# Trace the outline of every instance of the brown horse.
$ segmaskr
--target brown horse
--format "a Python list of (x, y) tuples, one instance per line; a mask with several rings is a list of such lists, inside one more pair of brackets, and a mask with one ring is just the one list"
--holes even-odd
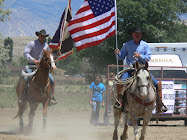
[[(40, 62), (40, 64), (37, 70), (37, 71), (33, 77), (29, 82), (29, 85), (27, 91), (27, 98), (22, 101), (24, 102), (20, 102), (18, 101), (18, 106), (19, 108), (18, 113), (16, 117), (18, 117), (20, 118), (20, 122), (19, 124), (21, 133), (23, 130), (24, 125), (23, 122), (23, 117), (22, 119), (23, 114), (27, 107), (27, 103), (28, 103), (30, 107), (29, 118), (29, 122), (27, 126), (27, 131), (30, 132), (32, 131), (33, 123), (34, 118), (36, 109), (38, 108), (38, 104), (41, 103), (42, 103), (43, 107), (43, 129), (47, 128), (46, 127), (47, 115), (47, 110), (48, 104), (50, 99), (51, 87), (49, 79), (49, 72), (54, 68), (56, 68), (54, 61), (53, 54), (52, 56), (52, 51), (47, 51), (43, 50), (43, 56)], [(16, 91), (18, 99), (19, 100), (22, 94), (24, 94), (20, 92), (23, 91), (23, 85), (22, 87), (24, 80), (22, 76), (17, 84)]]
[[(137, 121), (137, 117), (143, 117), (143, 127), (141, 133), (140, 140), (144, 140), (147, 126), (152, 116), (152, 112), (155, 106), (156, 93), (155, 88), (152, 83), (150, 76), (150, 74), (147, 69), (148, 68), (148, 64), (146, 62), (146, 65), (142, 67), (137, 63), (136, 62), (136, 67), (134, 76), (131, 78), (132, 80), (127, 87), (129, 87), (125, 92), (123, 102), (124, 105), (125, 103), (125, 124), (123, 133), (121, 136), (121, 140), (125, 140), (128, 139), (128, 132), (127, 134), (128, 126), (128, 121), (130, 116), (130, 118), (134, 129), (135, 139), (136, 140), (140, 139), (138, 135), (139, 131)], [(117, 109), (114, 109), (114, 123), (115, 127), (113, 135), (113, 140), (117, 140), (118, 139), (117, 130), (119, 123), (121, 115), (121, 111)]]

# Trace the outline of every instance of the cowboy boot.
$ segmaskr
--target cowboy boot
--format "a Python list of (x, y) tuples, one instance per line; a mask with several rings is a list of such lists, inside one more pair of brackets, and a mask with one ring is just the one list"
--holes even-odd
[(50, 100), (48, 105), (50, 106), (55, 105), (58, 103), (55, 98), (54, 96), (55, 86), (55, 81), (52, 86), (51, 84), (51, 93)]
[(116, 103), (114, 104), (114, 108), (122, 111), (122, 95), (120, 94), (118, 94), (116, 98)]
[(164, 104), (162, 101), (162, 88), (161, 81), (158, 82), (158, 87), (156, 96), (156, 100), (158, 108), (158, 113), (162, 113), (167, 111), (168, 109)]
[(116, 103), (114, 104), (114, 108), (122, 111), (123, 107), (122, 106), (122, 101), (123, 95), (122, 90), (124, 85), (122, 85), (116, 84), (115, 88), (116, 87), (117, 96), (116, 99)]

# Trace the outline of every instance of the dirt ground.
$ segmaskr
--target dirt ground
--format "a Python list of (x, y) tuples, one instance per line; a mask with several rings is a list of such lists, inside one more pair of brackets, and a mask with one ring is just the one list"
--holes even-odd
[[(33, 131), (32, 135), (28, 136), (22, 134), (18, 134), (18, 119), (12, 119), (16, 114), (17, 109), (0, 109), (0, 140), (112, 140), (113, 128), (114, 129), (112, 116), (110, 119), (111, 126), (103, 126), (102, 123), (103, 116), (103, 112), (100, 113), (100, 126), (91, 126), (89, 123), (90, 115), (91, 111), (85, 110), (87, 111), (73, 110), (65, 110), (55, 109), (51, 107), (48, 111), (47, 128), (45, 132), (41, 130), (42, 122), (42, 112), (40, 108), (36, 113), (36, 117), (35, 118)], [(184, 127), (184, 121), (169, 121), (165, 122), (159, 122), (159, 125), (156, 125), (155, 122), (151, 123), (147, 129), (146, 140), (187, 140), (187, 127)], [(130, 136), (129, 140), (134, 140), (132, 126), (130, 126), (129, 132), (129, 136)], [(119, 127), (119, 137), (121, 133), (122, 133), (123, 129), (120, 125)], [(27, 124), (27, 113), (24, 118), (24, 119)], [(139, 128), (141, 129), (141, 125)]]

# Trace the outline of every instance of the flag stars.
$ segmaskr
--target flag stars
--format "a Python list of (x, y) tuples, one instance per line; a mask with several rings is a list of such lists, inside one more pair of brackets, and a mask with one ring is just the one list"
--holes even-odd
[(97, 16), (98, 16), (111, 10), (114, 6), (114, 0), (87, 0), (89, 5), (90, 5), (91, 9), (96, 17)]

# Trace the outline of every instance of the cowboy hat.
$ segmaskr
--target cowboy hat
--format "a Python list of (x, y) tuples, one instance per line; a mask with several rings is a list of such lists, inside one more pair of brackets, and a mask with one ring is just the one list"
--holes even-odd
[(128, 34), (131, 35), (133, 34), (131, 33), (138, 32), (142, 32), (140, 33), (144, 34), (144, 31), (138, 26), (136, 27), (135, 27), (131, 29), (128, 30)]
[(40, 34), (47, 36), (46, 37), (50, 35), (48, 33), (47, 35), (45, 29), (40, 30), (42, 31), (37, 31), (34, 33), (38, 36)]

